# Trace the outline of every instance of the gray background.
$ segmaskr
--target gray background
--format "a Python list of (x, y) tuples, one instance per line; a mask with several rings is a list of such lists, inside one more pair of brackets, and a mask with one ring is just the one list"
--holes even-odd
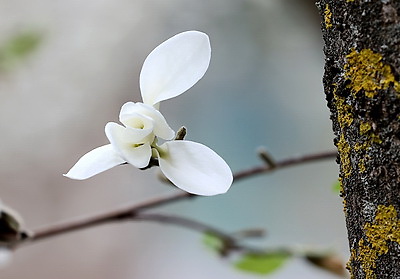
[[(322, 88), (323, 57), (318, 13), (312, 1), (266, 0), (165, 0), (0, 0), (0, 44), (12, 35), (26, 29), (37, 30), (43, 33), (43, 41), (38, 50), (13, 71), (0, 74), (0, 125), (1, 129), (0, 162), (0, 198), (19, 211), (30, 229), (73, 217), (104, 211), (125, 203), (138, 202), (178, 190), (165, 186), (155, 178), (156, 170), (141, 172), (130, 166), (115, 168), (86, 181), (73, 181), (62, 176), (85, 152), (108, 142), (103, 132), (106, 121), (117, 121), (120, 107), (126, 101), (139, 101), (138, 76), (145, 57), (157, 45), (174, 34), (187, 30), (200, 30), (209, 34), (213, 51), (211, 65), (204, 78), (187, 93), (162, 104), (161, 111), (175, 131), (184, 124), (188, 129), (188, 139), (203, 143), (217, 151), (235, 171), (260, 164), (255, 152), (258, 146), (266, 146), (277, 159), (301, 154), (333, 149), (331, 126)], [(97, 279), (222, 278), (241, 279), (259, 277), (237, 271), (226, 261), (218, 258), (205, 248), (198, 233), (174, 227), (150, 223), (124, 223), (90, 229), (36, 243), (16, 251), (12, 263), (0, 271), (0, 278), (18, 278), (65, 279), (74, 278)], [(159, 211), (183, 215), (209, 223), (227, 231), (261, 227), (267, 229), (268, 237), (256, 243), (266, 247), (291, 246), (307, 246), (338, 251), (346, 260), (347, 248), (341, 201), (330, 189), (337, 178), (337, 166), (333, 161), (301, 166), (238, 182), (226, 195), (181, 202), (164, 207)], [(268, 278), (337, 278), (305, 263), (300, 259), (294, 259)]]

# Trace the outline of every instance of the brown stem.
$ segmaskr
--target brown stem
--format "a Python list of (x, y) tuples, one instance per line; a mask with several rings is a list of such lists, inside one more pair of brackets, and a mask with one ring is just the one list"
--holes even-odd
[(172, 225), (187, 228), (193, 231), (204, 233), (208, 233), (218, 238), (223, 242), (223, 246), (220, 249), (221, 256), (225, 256), (234, 250), (238, 251), (256, 253), (265, 253), (265, 251), (248, 246), (240, 243), (240, 238), (235, 237), (235, 234), (229, 234), (207, 224), (191, 219), (179, 216), (168, 215), (155, 213), (139, 213), (135, 215), (134, 214), (133, 219), (137, 221), (150, 221)]
[[(33, 235), (29, 239), (31, 242), (66, 233), (114, 221), (129, 220), (133, 218), (133, 217), (138, 218), (140, 212), (146, 209), (157, 207), (181, 200), (194, 197), (199, 197), (185, 192), (181, 192), (179, 193), (146, 201), (139, 204), (128, 205), (114, 210), (90, 216), (75, 219), (44, 227), (44, 228), (34, 230)], [(244, 178), (268, 172), (286, 167), (293, 166), (304, 163), (333, 158), (337, 157), (337, 152), (332, 151), (330, 152), (326, 152), (307, 155), (276, 161), (273, 167), (269, 165), (257, 167), (235, 173), (234, 176), (234, 182)]]
[(273, 165), (268, 164), (264, 166), (255, 167), (247, 170), (240, 171), (234, 174), (234, 182), (235, 182), (241, 179), (260, 174), (264, 174), (273, 171), (287, 167), (293, 166), (305, 163), (309, 163), (321, 160), (336, 158), (337, 154), (337, 151), (328, 151), (324, 152), (294, 157), (286, 159), (279, 161), (275, 161)]
[(185, 192), (180, 193), (145, 201), (141, 203), (132, 205), (132, 204), (120, 207), (120, 208), (90, 216), (82, 217), (74, 219), (38, 229), (34, 231), (29, 241), (35, 241), (73, 231), (113, 221), (118, 221), (131, 218), (140, 211), (157, 206), (161, 206), (165, 204), (195, 196)]

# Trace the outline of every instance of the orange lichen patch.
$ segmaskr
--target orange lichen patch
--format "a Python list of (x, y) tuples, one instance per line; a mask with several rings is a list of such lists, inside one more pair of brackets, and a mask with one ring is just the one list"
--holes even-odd
[(328, 4), (327, 3), (324, 11), (324, 20), (326, 29), (328, 29), (332, 27), (333, 26), (332, 23), (332, 13), (330, 9)]
[(364, 49), (359, 52), (352, 50), (352, 52), (346, 56), (347, 64), (344, 66), (346, 78), (350, 80), (350, 84), (349, 87), (355, 95), (362, 90), (367, 97), (371, 98), (378, 94), (378, 90), (386, 89), (390, 86), (394, 87), (395, 91), (400, 92), (400, 83), (396, 81), (390, 66), (382, 62), (383, 58), (381, 54), (375, 53), (369, 49)]
[[(373, 222), (367, 222), (364, 226), (366, 240), (361, 239), (358, 244), (358, 253), (356, 260), (360, 262), (367, 279), (376, 279), (376, 276), (374, 272), (379, 256), (386, 254), (389, 250), (388, 242), (395, 242), (400, 243), (400, 221), (396, 210), (393, 205), (386, 206), (382, 205), (379, 205)], [(354, 261), (354, 257), (350, 259)]]

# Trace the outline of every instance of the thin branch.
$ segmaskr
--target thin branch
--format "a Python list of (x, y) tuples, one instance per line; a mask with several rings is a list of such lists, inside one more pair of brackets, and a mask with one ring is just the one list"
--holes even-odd
[[(204, 223), (183, 217), (170, 215), (147, 213), (140, 213), (132, 217), (134, 221), (150, 221), (187, 228), (202, 233), (208, 233), (216, 237), (222, 242), (222, 246), (216, 249), (220, 254), (222, 256), (229, 256), (233, 252), (237, 252), (262, 255), (273, 254), (281, 254), (289, 256), (295, 256), (303, 258), (308, 262), (324, 270), (343, 277), (346, 273), (343, 261), (330, 251), (320, 251), (312, 249), (283, 247), (277, 248), (272, 248), (264, 249), (256, 248), (240, 243), (240, 239), (251, 237), (252, 233), (248, 234), (249, 231), (238, 232), (229, 234)], [(255, 236), (259, 238), (261, 230), (257, 229)]]
[(119, 221), (130, 218), (142, 210), (174, 202), (183, 199), (185, 199), (196, 196), (185, 192), (166, 196), (150, 200), (134, 205), (130, 204), (111, 211), (108, 211), (94, 215), (74, 219), (38, 229), (33, 232), (30, 241), (35, 241), (73, 231), (114, 221)]
[[(185, 192), (181, 192), (179, 193), (142, 202), (143, 203), (124, 206), (120, 208), (94, 215), (75, 219), (48, 226), (40, 229), (34, 230), (32, 237), (29, 238), (30, 242), (36, 241), (78, 230), (115, 221), (128, 220), (134, 216), (138, 216), (139, 212), (143, 211), (143, 210), (157, 207), (185, 199), (196, 197), (199, 197)], [(261, 166), (238, 172), (234, 174), (234, 182), (238, 181), (238, 180), (260, 174), (267, 173), (271, 171), (287, 167), (325, 159), (331, 159), (337, 157), (337, 152), (332, 151), (330, 152), (326, 152), (307, 155), (276, 161), (274, 166)]]
[(224, 239), (228, 242), (234, 242), (235, 240), (231, 235), (204, 223), (183, 217), (179, 216), (170, 215), (154, 213), (139, 213), (131, 217), (134, 219), (140, 221), (154, 221), (160, 223), (176, 225), (187, 228), (191, 230), (197, 231), (203, 233), (209, 233), (217, 236), (220, 238)]
[(179, 216), (169, 215), (154, 213), (139, 213), (133, 216), (133, 220), (144, 221), (151, 221), (173, 225), (190, 229), (190, 230), (195, 231), (202, 233), (207, 233), (213, 235), (219, 239), (223, 242), (223, 246), (220, 251), (221, 255), (224, 256), (228, 255), (231, 251), (238, 251), (256, 253), (265, 253), (265, 251), (248, 246), (240, 243), (240, 237), (235, 237), (236, 233), (231, 234), (221, 231), (221, 230), (207, 224), (191, 219)]
[(337, 151), (326, 151), (328, 152), (323, 152), (294, 157), (286, 159), (279, 161), (274, 161), (274, 166), (267, 165), (251, 168), (246, 170), (240, 171), (234, 174), (234, 182), (235, 182), (241, 179), (256, 175), (263, 174), (280, 169), (288, 167), (294, 166), (305, 163), (309, 163), (329, 159), (336, 158), (337, 154)]

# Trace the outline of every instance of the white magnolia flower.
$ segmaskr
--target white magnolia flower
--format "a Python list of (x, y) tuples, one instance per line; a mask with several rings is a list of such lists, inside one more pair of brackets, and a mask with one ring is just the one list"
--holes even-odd
[[(140, 76), (140, 86), (143, 103), (128, 102), (123, 105), (120, 112), (119, 119), (123, 125), (111, 122), (106, 124), (105, 132), (110, 144), (99, 147), (84, 155), (71, 169), (65, 176), (74, 179), (86, 179), (120, 164), (128, 163), (138, 168), (143, 168), (149, 165), (151, 158), (158, 159), (159, 167), (166, 177), (178, 187), (190, 193), (201, 195), (214, 195), (224, 193), (230, 188), (233, 179), (231, 170), (224, 160), (211, 149), (199, 143), (183, 140), (172, 140), (176, 134), (170, 127), (163, 116), (158, 110), (160, 102), (180, 95), (193, 86), (205, 73), (209, 65), (211, 54), (210, 42), (206, 34), (196, 31), (188, 31), (176, 35), (164, 42), (153, 50), (145, 60)], [(159, 138), (167, 141), (158, 146)]]

